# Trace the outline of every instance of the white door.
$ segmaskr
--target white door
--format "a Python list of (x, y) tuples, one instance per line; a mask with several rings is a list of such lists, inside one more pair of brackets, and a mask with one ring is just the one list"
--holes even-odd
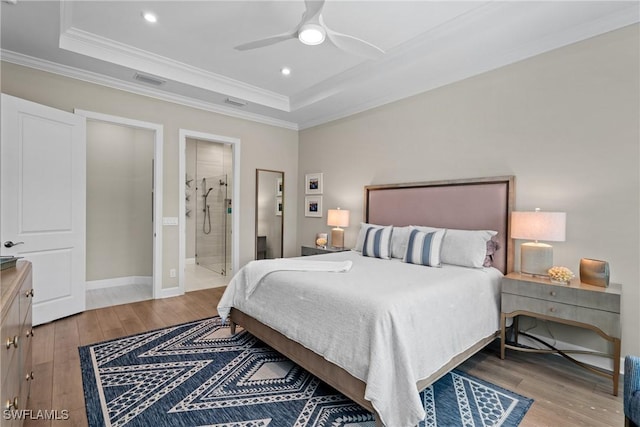
[(1, 143), (0, 254), (20, 256), (32, 262), (34, 295), (33, 304), (33, 324), (37, 325), (83, 311), (85, 306), (85, 230), (86, 168), (86, 126), (84, 117), (3, 94), (1, 98), (2, 118)]

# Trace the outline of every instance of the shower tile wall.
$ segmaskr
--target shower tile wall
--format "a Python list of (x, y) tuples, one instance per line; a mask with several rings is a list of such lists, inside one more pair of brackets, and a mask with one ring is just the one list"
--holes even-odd
[[(227, 204), (224, 199), (231, 199), (233, 185), (232, 180), (232, 157), (231, 146), (207, 141), (187, 140), (187, 179), (194, 179), (189, 190), (190, 199), (187, 203), (187, 209), (191, 209), (191, 215), (187, 222), (187, 251), (186, 258), (195, 258), (197, 263), (214, 271), (219, 272), (225, 271), (230, 275), (231, 253), (231, 216), (227, 209)], [(204, 194), (211, 188), (207, 201), (211, 222), (211, 231), (207, 234), (209, 227), (208, 220), (205, 216)], [(226, 187), (220, 184), (220, 180), (227, 183)], [(206, 179), (206, 187), (203, 187), (203, 178)], [(191, 232), (194, 238), (188, 238)], [(203, 230), (203, 222), (207, 226)]]

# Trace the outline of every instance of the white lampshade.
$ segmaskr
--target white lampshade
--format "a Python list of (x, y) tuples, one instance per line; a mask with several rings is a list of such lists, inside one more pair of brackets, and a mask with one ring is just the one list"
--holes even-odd
[(331, 245), (336, 248), (344, 248), (344, 232), (341, 227), (347, 227), (349, 224), (349, 211), (339, 209), (332, 209), (328, 210), (327, 221), (327, 225), (335, 227), (331, 232)]
[(512, 212), (511, 221), (511, 237), (515, 239), (551, 241), (565, 241), (566, 227), (566, 213), (562, 212), (545, 212), (537, 210), (533, 212)]
[(328, 214), (327, 225), (337, 227), (349, 227), (349, 210), (342, 210), (339, 208), (337, 209), (332, 209), (328, 210)]
[(553, 266), (553, 249), (551, 245), (543, 243), (538, 243), (539, 240), (546, 241), (565, 241), (566, 235), (566, 213), (562, 212), (543, 212), (538, 209), (533, 212), (512, 212), (511, 219), (511, 238), (527, 240), (532, 240), (535, 242), (526, 242), (521, 245), (521, 272), (534, 275), (548, 276), (548, 269)]

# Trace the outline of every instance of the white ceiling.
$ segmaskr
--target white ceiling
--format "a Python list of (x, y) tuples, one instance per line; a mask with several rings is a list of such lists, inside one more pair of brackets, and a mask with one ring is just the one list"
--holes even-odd
[[(325, 22), (333, 30), (360, 38), (383, 49), (386, 54), (374, 60), (343, 52), (329, 42), (316, 46), (307, 46), (294, 39), (254, 50), (238, 51), (235, 46), (258, 39), (290, 31), (298, 24), (305, 9), (305, 1), (32, 1), (18, 0), (16, 4), (2, 2), (0, 11), (2, 59), (8, 61), (223, 113), (294, 129), (303, 129), (419, 93), (640, 21), (640, 3), (636, 1), (413, 1), (327, 0), (322, 13)], [(167, 82), (160, 87), (135, 81), (136, 71), (158, 77)], [(157, 14), (158, 22), (152, 25), (141, 18), (143, 10)], [(229, 97), (247, 101), (247, 106), (235, 107), (224, 101)], [(286, 66), (293, 70), (290, 76), (281, 76), (280, 69)]]

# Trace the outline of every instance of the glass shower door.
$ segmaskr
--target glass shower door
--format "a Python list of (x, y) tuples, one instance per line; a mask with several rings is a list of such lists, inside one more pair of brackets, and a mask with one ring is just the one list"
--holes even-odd
[(229, 274), (230, 250), (231, 200), (228, 196), (230, 192), (227, 174), (203, 178), (199, 184), (197, 192), (196, 221), (196, 264), (223, 275)]

